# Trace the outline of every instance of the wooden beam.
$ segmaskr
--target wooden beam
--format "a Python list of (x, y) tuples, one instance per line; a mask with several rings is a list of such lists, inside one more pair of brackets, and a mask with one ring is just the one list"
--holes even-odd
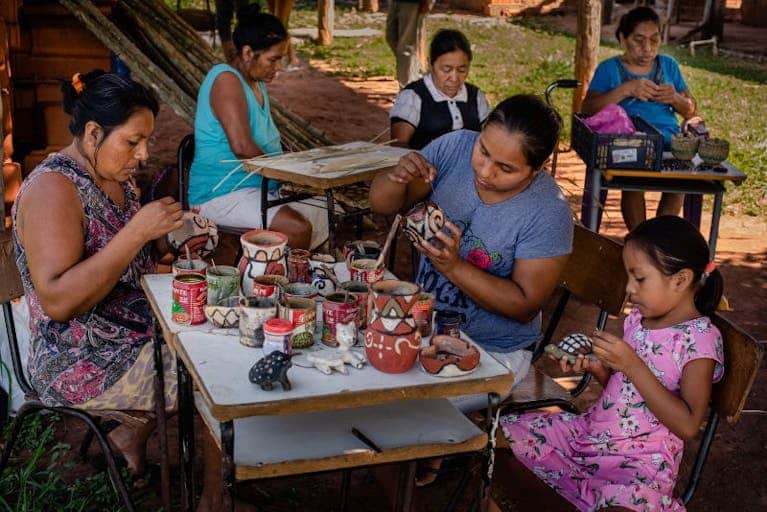
[(574, 90), (573, 99), (573, 113), (579, 112), (589, 84), (598, 63), (598, 54), (601, 31), (601, 18), (602, 0), (578, 0), (575, 60), (575, 78), (582, 84)]
[(334, 0), (319, 0), (318, 5), (318, 41), (320, 45), (327, 46), (331, 45), (333, 41), (334, 21)]

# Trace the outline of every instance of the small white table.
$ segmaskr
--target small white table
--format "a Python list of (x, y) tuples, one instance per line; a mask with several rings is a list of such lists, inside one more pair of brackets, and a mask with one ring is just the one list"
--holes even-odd
[[(248, 370), (263, 354), (261, 350), (240, 344), (238, 329), (217, 329), (208, 323), (195, 326), (180, 326), (171, 321), (171, 275), (145, 275), (142, 284), (169, 345), (177, 359), (179, 386), (179, 436), (181, 455), (183, 504), (186, 509), (192, 507), (193, 420), (195, 405), (222, 450), (224, 482), (223, 491), (227, 509), (232, 510), (231, 490), (236, 479), (246, 479), (348, 468), (474, 451), (486, 445), (492, 451), (494, 437), (481, 432), (445, 400), (450, 397), (481, 393), (488, 393), (493, 420), (500, 396), (507, 393), (515, 380), (508, 370), (480, 347), (481, 363), (475, 372), (461, 377), (442, 378), (426, 374), (418, 364), (403, 374), (383, 374), (368, 364), (361, 369), (349, 368), (349, 375), (325, 375), (315, 369), (292, 366), (288, 375), (293, 389), (284, 392), (278, 383), (273, 391), (265, 392), (248, 380)], [(239, 438), (260, 440), (258, 453), (235, 448), (235, 427)], [(297, 450), (296, 439), (317, 440), (320, 430), (324, 448), (317, 452), (317, 445)], [(363, 432), (380, 450), (374, 450), (351, 434), (352, 427)], [(344, 281), (346, 268), (337, 268), (338, 278)], [(282, 433), (296, 429), (295, 436), (285, 438)], [(488, 431), (494, 431), (496, 421), (488, 421)], [(386, 427), (386, 417), (397, 419)], [(433, 422), (425, 422), (424, 417), (433, 417)]]

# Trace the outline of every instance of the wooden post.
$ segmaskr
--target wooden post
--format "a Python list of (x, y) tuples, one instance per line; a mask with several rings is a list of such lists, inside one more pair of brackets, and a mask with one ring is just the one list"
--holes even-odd
[(574, 90), (573, 101), (573, 113), (579, 112), (591, 79), (598, 62), (598, 51), (600, 43), (602, 0), (579, 0), (577, 16), (577, 30), (575, 56), (575, 78), (582, 84)]
[(327, 46), (332, 44), (334, 24), (334, 0), (319, 0), (318, 5), (318, 40), (320, 45)]
[(379, 4), (378, 0), (358, 0), (358, 10), (361, 11), (375, 13), (379, 11)]
[(612, 22), (612, 16), (614, 4), (614, 0), (602, 0), (602, 25), (610, 25)]

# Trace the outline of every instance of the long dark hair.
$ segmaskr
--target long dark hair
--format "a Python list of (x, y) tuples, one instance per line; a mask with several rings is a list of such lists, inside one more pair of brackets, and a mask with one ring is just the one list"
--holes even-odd
[(688, 221), (676, 216), (660, 216), (645, 221), (638, 225), (625, 239), (626, 244), (632, 243), (646, 254), (657, 268), (665, 275), (670, 276), (684, 269), (690, 269), (693, 273), (696, 288), (694, 298), (695, 308), (704, 315), (709, 315), (715, 311), (720, 301), (723, 291), (723, 277), (717, 268), (706, 274), (706, 268), (709, 263), (709, 247), (699, 230)]
[(101, 142), (105, 140), (113, 129), (125, 123), (130, 116), (142, 107), (148, 109), (156, 116), (159, 110), (158, 100), (153, 91), (137, 82), (113, 73), (107, 73), (102, 70), (95, 70), (88, 73), (77, 73), (71, 81), (64, 82), (61, 87), (63, 98), (63, 109), (70, 117), (68, 128), (71, 134), (76, 137), (82, 137), (87, 122), (94, 121), (99, 124), (104, 133)]
[(288, 39), (288, 34), (282, 22), (274, 15), (260, 12), (260, 6), (256, 4), (250, 4), (237, 11), (237, 17), (238, 21), (232, 36), (233, 43), (239, 53), (243, 46), (249, 46), (254, 52), (263, 51)]
[(522, 149), (528, 164), (535, 170), (539, 170), (552, 153), (558, 141), (561, 119), (558, 113), (539, 98), (535, 96), (522, 94), (510, 97), (499, 103), (489, 115), (484, 126), (495, 124), (500, 126), (510, 133), (520, 133), (523, 137)]

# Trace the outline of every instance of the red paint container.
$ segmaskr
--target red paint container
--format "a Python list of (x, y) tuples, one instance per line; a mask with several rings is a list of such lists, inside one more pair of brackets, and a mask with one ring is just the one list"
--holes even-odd
[(337, 324), (343, 324), (357, 321), (357, 317), (359, 309), (358, 300), (353, 294), (336, 292), (327, 296), (323, 304), (323, 319), (324, 323), (322, 331), (322, 340), (323, 344), (333, 347), (339, 346), (336, 338)]
[(291, 249), (287, 258), (287, 277), (290, 282), (305, 283), (311, 283), (309, 257), (310, 259), (310, 252), (303, 249)]
[(197, 325), (205, 322), (204, 308), (207, 301), (207, 282), (204, 276), (196, 274), (180, 274), (173, 278), (172, 287), (172, 318), (173, 322), (181, 325)]

